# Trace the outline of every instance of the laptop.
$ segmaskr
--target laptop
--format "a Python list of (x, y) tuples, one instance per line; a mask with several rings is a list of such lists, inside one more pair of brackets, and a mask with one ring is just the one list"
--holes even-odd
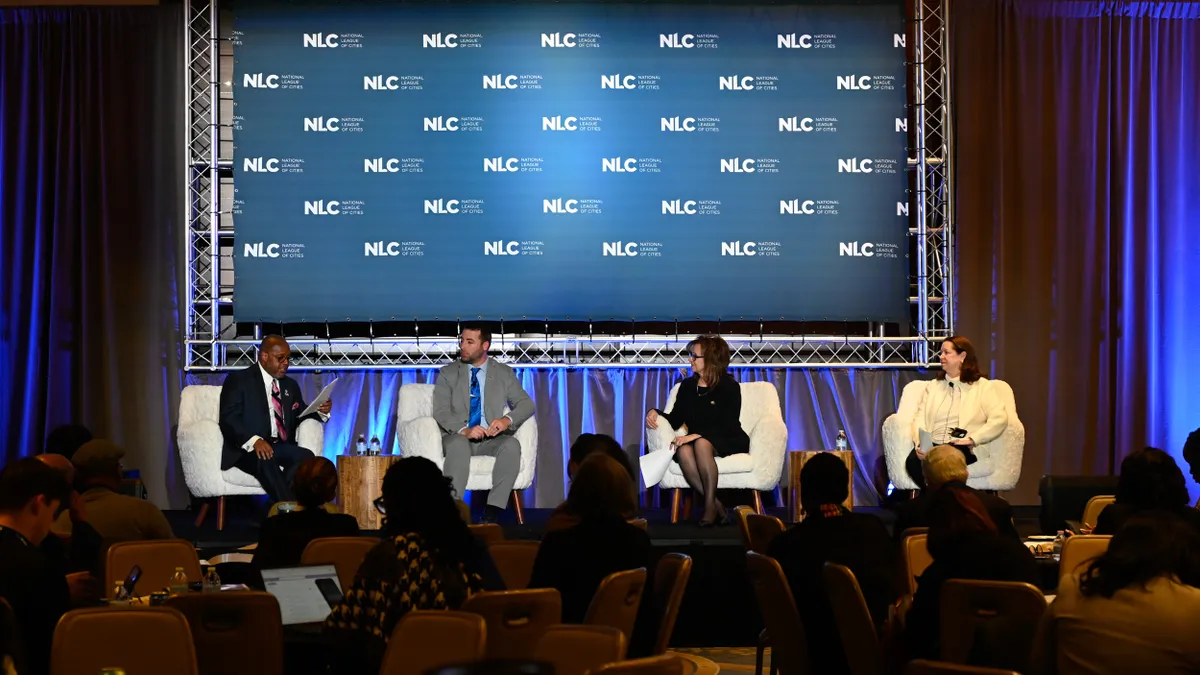
[(342, 600), (343, 595), (335, 565), (323, 564), (281, 568), (263, 569), (262, 574), (265, 591), (275, 596), (280, 606), (282, 622), (286, 628), (319, 631), (333, 607)]

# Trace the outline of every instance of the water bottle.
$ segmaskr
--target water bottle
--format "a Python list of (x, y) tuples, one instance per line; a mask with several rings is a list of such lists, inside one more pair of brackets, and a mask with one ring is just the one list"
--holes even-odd
[(367, 451), (367, 445), (366, 440), (364, 435), (360, 434), (358, 437), (356, 445), (356, 454), (360, 456), (365, 455)]
[(840, 429), (835, 441), (835, 449), (838, 451), (848, 451), (848, 439), (844, 431)]
[(183, 567), (176, 567), (175, 571), (170, 580), (168, 590), (170, 595), (184, 595), (188, 593), (188, 579)]
[(1063, 530), (1058, 530), (1055, 537), (1053, 547), (1053, 560), (1057, 562), (1060, 561), (1061, 553), (1065, 539), (1065, 534)]
[(203, 579), (202, 590), (204, 592), (220, 592), (221, 588), (221, 580), (214, 565), (210, 566), (207, 571)]
[(370, 451), (372, 455), (380, 455), (381, 451), (381, 444), (377, 436), (373, 436), (371, 440)]

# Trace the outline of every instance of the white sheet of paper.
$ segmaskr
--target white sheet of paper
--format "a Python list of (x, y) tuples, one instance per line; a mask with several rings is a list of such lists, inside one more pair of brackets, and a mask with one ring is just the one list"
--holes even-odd
[(933, 441), (931, 433), (923, 429), (919, 429), (919, 435), (922, 454), (927, 453), (933, 448)]
[(305, 409), (298, 417), (303, 417), (313, 413), (326, 401), (330, 399), (334, 386), (338, 380), (335, 379), (326, 385), (318, 395)]
[(640, 467), (644, 483), (647, 488), (657, 485), (665, 475), (670, 465), (674, 451), (669, 449), (654, 452), (643, 455), (639, 458)]

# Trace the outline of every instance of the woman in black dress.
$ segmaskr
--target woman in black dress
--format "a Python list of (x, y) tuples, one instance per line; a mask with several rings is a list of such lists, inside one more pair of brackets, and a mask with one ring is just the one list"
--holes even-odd
[(676, 451), (675, 457), (687, 482), (695, 494), (704, 499), (704, 512), (699, 524), (703, 526), (728, 523), (725, 507), (716, 498), (718, 470), (715, 458), (749, 451), (749, 438), (740, 425), (741, 397), (739, 384), (727, 372), (730, 359), (730, 347), (720, 336), (699, 336), (688, 345), (692, 375), (681, 383), (673, 408), (669, 413), (654, 408), (647, 413), (646, 422), (649, 428), (656, 429), (660, 418), (670, 424), (672, 429), (682, 429), (684, 435), (677, 436), (672, 444)]

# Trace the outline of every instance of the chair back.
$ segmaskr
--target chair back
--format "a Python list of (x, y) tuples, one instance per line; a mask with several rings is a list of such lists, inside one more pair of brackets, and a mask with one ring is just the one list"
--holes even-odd
[(555, 675), (583, 675), (606, 664), (617, 662), (624, 658), (627, 648), (625, 636), (620, 630), (607, 626), (567, 625), (558, 625), (549, 627), (538, 644), (534, 656), (535, 661), (553, 664)]
[(486, 635), (487, 643), (486, 653), (488, 659), (529, 659), (533, 657), (538, 643), (549, 626), (561, 623), (562, 611), (561, 597), (557, 589), (529, 589), (525, 590), (484, 592), (471, 595), (462, 606), (462, 611), (475, 613), (483, 617), (487, 625)]
[[(1046, 596), (1030, 583), (953, 579), (945, 582), (941, 592), (941, 660), (950, 663), (966, 664), (978, 629), (986, 621), (998, 619), (1026, 622), (1031, 626), (1029, 637), (1047, 608)], [(1032, 644), (1025, 644), (1020, 651), (1027, 655)]]
[(220, 398), (221, 385), (190, 385), (183, 388), (181, 393), (178, 424), (179, 428), (186, 427), (198, 421), (206, 421), (219, 422)]
[(196, 655), (187, 619), (177, 610), (167, 607), (140, 607), (136, 608), (88, 608), (69, 612), (60, 619), (53, 637), (50, 675), (95, 675), (104, 669), (118, 667), (133, 675), (144, 673), (169, 673), (173, 675), (198, 675)]
[(634, 625), (647, 579), (647, 570), (642, 568), (613, 573), (604, 578), (596, 590), (584, 620), (584, 624), (609, 626), (619, 629), (625, 636), (627, 644), (631, 641)]
[(485, 544), (490, 545), (497, 542), (505, 541), (505, 535), (501, 526), (495, 523), (484, 523), (480, 524), (469, 524), (468, 527), (472, 534), (481, 539)]
[(755, 513), (754, 507), (741, 505), (734, 508), (734, 520), (737, 526), (745, 551), (752, 551), (750, 534), (746, 520), (747, 516)]
[(654, 582), (654, 594), (657, 605), (661, 611), (658, 632), (653, 654), (662, 654), (666, 652), (687, 586), (693, 562), (691, 558), (684, 553), (666, 553), (658, 562)]
[(505, 584), (506, 590), (520, 590), (528, 587), (540, 545), (538, 541), (511, 540), (491, 543), (488, 548), (497, 569)]
[[(295, 501), (278, 501), (271, 506), (268, 512), (268, 517), (273, 517), (277, 515), (281, 512), (300, 512), (306, 509)], [(339, 507), (331, 501), (322, 505), (321, 508), (328, 513), (335, 514), (341, 513)]]
[(435, 385), (431, 384), (414, 384), (401, 385), (399, 395), (398, 416), (401, 423), (424, 417), (432, 417), (432, 402)]
[(741, 382), (739, 386), (742, 402), (739, 418), (740, 425), (748, 435), (752, 432), (762, 419), (782, 419), (782, 414), (778, 391), (773, 383), (765, 381), (757, 382)]
[(786, 531), (786, 527), (780, 519), (773, 516), (750, 513), (745, 516), (745, 520), (750, 544), (749, 550), (766, 555), (770, 545), (774, 538)]
[(1098, 495), (1090, 498), (1087, 503), (1084, 510), (1081, 521), (1086, 528), (1093, 529), (1096, 525), (1101, 512), (1108, 506), (1115, 503), (1115, 495)]
[(906, 675), (1021, 675), (1014, 671), (970, 666), (925, 660), (915, 660), (910, 662), (906, 670)]
[(673, 654), (668, 654), (644, 658), (615, 662), (590, 671), (592, 675), (683, 675), (685, 668), (683, 659)]
[(165, 606), (175, 609), (186, 617), (195, 649), (199, 675), (283, 675), (283, 633), (279, 603), (273, 595), (263, 592), (194, 593), (169, 597)]
[(826, 561), (823, 568), (823, 576), (851, 675), (877, 675), (883, 671), (884, 660), (879, 637), (861, 589), (853, 572), (847, 567)]
[(134, 591), (139, 596), (166, 589), (177, 567), (182, 567), (190, 582), (201, 582), (202, 572), (196, 550), (190, 542), (180, 539), (120, 542), (115, 544), (108, 549), (105, 568), (105, 593), (110, 593), (116, 584), (124, 580), (135, 565), (140, 566), (142, 571)]
[(417, 610), (409, 612), (401, 618), (392, 635), (385, 653), (379, 675), (419, 675), (443, 667), (481, 661), (486, 654), (486, 621), (477, 614), (463, 611)]
[(917, 579), (929, 566), (933, 561), (927, 545), (928, 533), (927, 528), (914, 528), (905, 531), (902, 541), (902, 558), (908, 595), (915, 595), (917, 588)]
[(644, 518), (633, 518), (626, 521), (631, 525), (637, 527), (643, 531), (648, 531), (648, 521)]
[(1060, 555), (1059, 574), (1059, 579), (1070, 574), (1082, 574), (1086, 568), (1086, 564), (1106, 551), (1112, 538), (1110, 535), (1075, 535), (1068, 538), (1064, 541)]
[(766, 631), (771, 636), (788, 636), (787, 639), (771, 640), (771, 657), (772, 669), (777, 668), (781, 675), (806, 675), (809, 671), (809, 659), (805, 632), (791, 591), (781, 566), (773, 558), (750, 551), (746, 553), (748, 571), (763, 618)]
[(326, 537), (312, 540), (305, 548), (301, 556), (301, 565), (333, 564), (337, 571), (341, 587), (344, 591), (350, 587), (358, 570), (369, 551), (381, 542), (373, 537)]
[(249, 564), (253, 563), (254, 556), (252, 553), (236, 552), (230, 552), (211, 557), (207, 561), (208, 565), (218, 565), (228, 563), (238, 563)]

